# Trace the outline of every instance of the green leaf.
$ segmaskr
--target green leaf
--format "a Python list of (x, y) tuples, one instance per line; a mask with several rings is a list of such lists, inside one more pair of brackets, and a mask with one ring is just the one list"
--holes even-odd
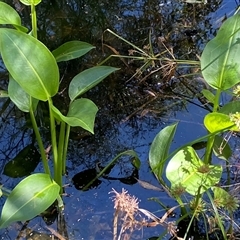
[(166, 169), (166, 174), (167, 178), (171, 183), (171, 189), (173, 189), (180, 184), (185, 190), (187, 192), (192, 195), (196, 195), (201, 186), (200, 193), (202, 193), (219, 182), (222, 174), (222, 167), (219, 165), (213, 166), (215, 165), (205, 165), (198, 156), (194, 149), (192, 147), (188, 146), (178, 152), (169, 162)]
[(5, 3), (0, 1), (0, 24), (6, 24), (21, 25), (21, 19), (18, 13), (9, 5)]
[(176, 130), (177, 124), (173, 124), (173, 125), (168, 126), (163, 129), (157, 134), (152, 143), (150, 149), (149, 156), (149, 160), (150, 166), (152, 170), (157, 178), (157, 179), (161, 179), (163, 172), (164, 166), (165, 166), (169, 151)]
[(138, 170), (140, 170), (141, 164), (141, 162), (139, 158), (138, 159), (138, 155), (137, 157), (133, 157), (131, 160), (133, 166)]
[(27, 32), (27, 28), (21, 26), (21, 19), (18, 13), (9, 5), (5, 3), (0, 1), (0, 24), (10, 24), (17, 28), (18, 29), (24, 32)]
[(0, 90), (0, 98), (2, 98), (9, 97), (8, 92), (4, 90)]
[(201, 92), (206, 99), (211, 103), (215, 103), (214, 102), (215, 97), (214, 94), (207, 89), (203, 89)]
[(57, 62), (66, 61), (74, 59), (82, 56), (88, 52), (95, 47), (88, 43), (80, 41), (71, 41), (65, 43), (56, 49), (52, 52)]
[(97, 66), (86, 70), (80, 73), (73, 78), (69, 86), (69, 96), (72, 101), (95, 86), (96, 85), (113, 72), (119, 69), (117, 68), (106, 66)]
[[(222, 130), (235, 124), (230, 120), (230, 116), (222, 113), (214, 112), (215, 113), (210, 113), (205, 116), (204, 120), (204, 124), (208, 131), (211, 133)], [(239, 131), (238, 127), (236, 125), (231, 128), (227, 130), (238, 131)]]
[(219, 158), (227, 161), (231, 156), (232, 154), (231, 148), (228, 143), (225, 139), (218, 135), (216, 135), (214, 139), (213, 150), (215, 155)]
[(96, 114), (98, 110), (97, 106), (90, 100), (85, 98), (81, 98), (74, 101), (70, 103), (69, 110), (67, 116), (62, 115), (60, 111), (54, 106), (52, 105), (51, 107), (55, 114), (55, 117), (59, 120), (65, 122), (69, 125), (73, 127), (79, 126), (88, 131), (92, 133), (94, 133), (94, 123)]
[(230, 114), (238, 112), (240, 112), (240, 101), (232, 101), (226, 104), (222, 107), (220, 108), (219, 112), (225, 114), (229, 115)]
[(29, 6), (32, 5), (36, 6), (37, 5), (42, 1), (40, 0), (20, 0), (20, 2), (21, 2), (25, 5)]
[(214, 187), (212, 188), (214, 195), (214, 202), (215, 206), (219, 208), (223, 208), (228, 211), (232, 212), (238, 209), (239, 205), (239, 200), (235, 197), (230, 194), (222, 188), (218, 187)]
[(1, 55), (5, 65), (12, 76), (18, 83), (28, 94), (37, 99), (44, 101), (53, 96), (57, 93), (59, 85), (59, 72), (57, 64), (55, 59), (49, 50), (39, 41), (33, 37), (29, 35), (12, 29), (8, 29), (2, 28), (0, 31), (0, 49)]
[(37, 106), (38, 102), (39, 101), (33, 98), (22, 89), (21, 86), (10, 76), (9, 75), (8, 93), (10, 98), (19, 109), (24, 112), (28, 112), (32, 109), (35, 110)]
[(0, 224), (0, 228), (4, 228), (8, 226), (12, 223), (18, 221), (24, 221), (29, 220), (33, 218), (41, 213), (49, 207), (57, 198), (59, 194), (60, 187), (52, 180), (48, 174), (41, 173), (37, 173), (29, 176), (21, 181), (12, 191), (8, 197), (3, 207), (1, 217)]
[(4, 169), (3, 174), (5, 174), (5, 175), (13, 178), (22, 177), (29, 175), (34, 171), (40, 161), (40, 155), (36, 148), (33, 144), (27, 146), (18, 153), (16, 157), (15, 157), (4, 166)]
[(239, 63), (240, 49), (239, 43), (240, 45), (240, 15), (236, 14), (225, 21), (222, 25), (216, 37), (209, 42), (204, 49), (203, 53), (201, 57), (201, 67), (203, 76), (206, 82), (212, 87), (216, 89), (226, 90), (230, 88), (239, 82), (240, 82), (240, 67)]

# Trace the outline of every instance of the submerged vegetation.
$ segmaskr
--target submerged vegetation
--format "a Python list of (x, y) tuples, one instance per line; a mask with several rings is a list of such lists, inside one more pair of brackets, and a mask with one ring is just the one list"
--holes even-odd
[[(128, 51), (129, 55), (122, 55), (112, 46), (103, 41), (103, 46), (114, 53), (99, 64), (81, 72), (71, 79), (68, 89), (69, 105), (68, 110), (63, 111), (56, 107), (54, 98), (59, 92), (60, 82), (59, 63), (69, 61), (83, 56), (95, 47), (90, 44), (80, 41), (69, 41), (51, 52), (38, 38), (36, 10), (35, 6), (39, 4), (41, 0), (19, 0), (24, 4), (31, 7), (32, 31), (22, 25), (20, 17), (16, 11), (4, 2), (0, 2), (0, 25), (0, 51), (3, 62), (9, 73), (9, 82), (7, 91), (1, 91), (1, 97), (9, 98), (20, 110), (30, 115), (31, 125), (34, 132), (45, 173), (33, 173), (38, 161), (31, 166), (24, 165), (25, 171), (14, 172), (12, 166), (18, 162), (19, 166), (25, 164), (20, 159), (30, 148), (35, 159), (40, 158), (38, 151), (34, 146), (29, 146), (21, 151), (18, 156), (5, 165), (4, 171), (9, 176), (26, 177), (12, 190), (1, 187), (1, 195), (8, 197), (2, 210), (0, 228), (4, 228), (17, 221), (27, 221), (42, 213), (54, 204), (60, 213), (63, 207), (62, 195), (64, 191), (62, 177), (66, 172), (66, 163), (70, 131), (71, 127), (80, 127), (89, 132), (94, 133), (94, 122), (98, 108), (91, 100), (82, 96), (109, 75), (119, 69), (114, 67), (102, 66), (111, 58), (118, 58), (128, 67), (130, 62), (144, 62), (132, 75), (128, 82), (134, 78), (140, 79), (140, 83), (144, 83), (149, 77), (160, 72), (165, 82), (170, 82), (174, 77), (176, 70), (188, 66), (200, 69), (198, 73), (202, 75), (201, 83), (205, 86), (201, 93), (203, 101), (210, 113), (206, 114), (203, 122), (207, 134), (181, 146), (170, 154), (171, 145), (177, 130), (177, 123), (167, 126), (158, 133), (151, 145), (149, 155), (149, 162), (151, 169), (162, 188), (155, 187), (138, 179), (138, 171), (140, 167), (140, 162), (136, 153), (131, 150), (120, 153), (104, 168), (97, 163), (95, 168), (84, 171), (90, 175), (91, 179), (86, 182), (85, 175), (77, 174), (73, 179), (75, 187), (83, 191), (100, 184), (99, 178), (112, 179), (108, 174), (121, 156), (126, 155), (132, 156), (131, 163), (134, 169), (130, 177), (124, 178), (115, 178), (124, 183), (129, 180), (131, 184), (138, 182), (144, 188), (164, 190), (173, 199), (177, 202), (177, 206), (166, 206), (160, 203), (165, 212), (161, 218), (147, 210), (140, 208), (138, 199), (130, 195), (124, 188), (120, 194), (113, 188), (113, 197), (115, 213), (113, 219), (113, 239), (130, 239), (134, 230), (162, 225), (167, 231), (154, 239), (161, 239), (168, 233), (172, 234), (172, 239), (190, 239), (195, 234), (201, 235), (202, 239), (234, 239), (239, 227), (234, 221), (234, 212), (239, 208), (239, 197), (236, 191), (237, 184), (231, 177), (231, 157), (233, 151), (228, 141), (232, 134), (238, 134), (240, 125), (240, 104), (239, 97), (240, 69), (239, 58), (240, 16), (238, 12), (223, 23), (216, 36), (207, 44), (198, 60), (190, 60), (178, 59), (164, 37), (159, 37), (158, 42), (162, 49), (161, 53), (155, 53), (152, 43), (152, 30), (149, 31), (148, 44), (141, 48), (109, 29), (104, 33), (112, 35), (132, 48)], [(51, 136), (51, 144), (44, 143), (39, 130), (38, 106), (42, 101), (48, 106), (49, 122), (49, 129)], [(180, 217), (175, 223), (168, 219), (176, 209), (180, 209)], [(158, 93), (147, 89), (147, 94), (151, 95), (153, 100), (160, 94), (167, 96), (165, 91)], [(192, 1), (186, 0), (187, 3), (206, 3), (206, 1)], [(130, 119), (139, 109), (126, 117), (124, 121)], [(221, 96), (226, 96), (228, 103), (222, 103)], [(53, 172), (49, 166), (51, 157), (53, 161)], [(184, 223), (183, 233), (179, 231), (179, 226)], [(198, 226), (204, 226), (202, 231)]]

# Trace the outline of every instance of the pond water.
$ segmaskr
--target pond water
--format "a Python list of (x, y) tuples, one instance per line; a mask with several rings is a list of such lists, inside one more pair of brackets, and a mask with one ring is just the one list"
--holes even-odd
[[(13, 224), (6, 229), (0, 230), (0, 239), (53, 239), (50, 234), (57, 235), (54, 231), (58, 231), (65, 239), (73, 240), (82, 239), (112, 239), (114, 208), (112, 189), (121, 192), (123, 188), (140, 200), (139, 206), (160, 217), (164, 215), (165, 211), (156, 199), (171, 207), (176, 206), (176, 202), (165, 193), (143, 188), (140, 184), (131, 182), (127, 184), (115, 179), (103, 179), (96, 187), (84, 192), (75, 188), (72, 179), (75, 175), (89, 169), (95, 169), (98, 162), (104, 167), (118, 154), (131, 148), (136, 151), (141, 161), (141, 166), (138, 178), (160, 188), (149, 167), (148, 156), (150, 145), (155, 136), (163, 127), (175, 122), (179, 122), (176, 136), (172, 145), (172, 150), (198, 137), (206, 134), (203, 124), (203, 117), (208, 111), (197, 95), (204, 85), (199, 76), (187, 77), (182, 76), (193, 72), (187, 66), (174, 72), (169, 78), (159, 71), (150, 75), (149, 73), (157, 68), (148, 68), (139, 76), (131, 77), (144, 62), (123, 61), (117, 57), (105, 63), (122, 69), (85, 95), (94, 101), (99, 108), (99, 112), (96, 120), (95, 135), (88, 135), (80, 129), (72, 129), (67, 166), (68, 174), (64, 179), (66, 184), (64, 201), (65, 209), (62, 215), (50, 225), (46, 225), (42, 217), (37, 217), (24, 225), (20, 223)], [(164, 36), (166, 46), (173, 49), (174, 56), (178, 59), (197, 60), (197, 55), (201, 55), (204, 46), (216, 33), (223, 20), (232, 15), (240, 3), (233, 0), (209, 0), (207, 4), (188, 4), (178, 0), (166, 1), (155, 0), (87, 1), (56, 1), (52, 0), (42, 2), (38, 7), (39, 38), (52, 50), (64, 42), (76, 39), (86, 41), (96, 46), (96, 50), (92, 51), (87, 57), (60, 65), (62, 76), (61, 94), (55, 99), (56, 104), (63, 109), (67, 102), (64, 90), (73, 76), (87, 67), (92, 66), (100, 62), (115, 51), (125, 56), (132, 47), (107, 32), (103, 33), (107, 28), (111, 29), (119, 35), (141, 48), (147, 47), (150, 30), (153, 47), (155, 52), (163, 51), (163, 46), (159, 44), (159, 38)], [(6, 99), (0, 99), (1, 118), (0, 133), (1, 184), (12, 189), (22, 178), (11, 178), (3, 174), (4, 165), (12, 159), (26, 146), (32, 143), (33, 139), (28, 117), (19, 111)], [(131, 172), (130, 158), (125, 157), (120, 159), (109, 175), (113, 178), (128, 177)], [(147, 239), (154, 236), (159, 236), (165, 232), (165, 227), (146, 227), (134, 232), (130, 239)], [(25, 25), (29, 27), (29, 9), (23, 6), (17, 1), (7, 1), (19, 11)], [(2, 64), (0, 70), (1, 76), (0, 89), (7, 89), (7, 76)], [(43, 119), (41, 134), (47, 146), (49, 142), (49, 135)], [(172, 217), (171, 221), (177, 220), (180, 213), (176, 209), (176, 218)], [(43, 171), (40, 163), (34, 172)], [(44, 118), (45, 105), (40, 109)], [(163, 239), (169, 239), (171, 235), (166, 235)], [(5, 200), (1, 198), (1, 206)], [(102, 35), (105, 46), (102, 45)]]

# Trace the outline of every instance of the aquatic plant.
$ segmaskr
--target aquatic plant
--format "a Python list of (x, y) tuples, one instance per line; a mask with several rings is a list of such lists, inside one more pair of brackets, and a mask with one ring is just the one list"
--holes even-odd
[[(218, 227), (222, 233), (223, 238), (227, 239), (232, 233), (233, 224), (226, 224), (227, 220), (226, 213), (233, 222), (233, 212), (239, 207), (239, 201), (230, 186), (231, 182), (230, 172), (229, 170), (232, 151), (227, 139), (229, 134), (240, 131), (240, 101), (236, 99), (239, 95), (240, 71), (239, 59), (240, 49), (239, 45), (240, 29), (239, 27), (240, 19), (239, 13), (225, 21), (219, 30), (217, 36), (208, 43), (204, 49), (200, 61), (201, 71), (206, 88), (202, 90), (202, 94), (206, 101), (212, 108), (211, 113), (207, 114), (204, 119), (204, 125), (207, 131), (206, 135), (185, 144), (169, 154), (169, 151), (177, 128), (178, 122), (166, 127), (160, 131), (152, 142), (149, 154), (149, 161), (151, 169), (161, 185), (179, 204), (182, 216), (179, 221), (184, 221), (186, 218), (188, 224), (184, 238), (186, 239), (190, 228), (194, 221), (201, 216), (206, 227), (206, 237), (208, 240), (208, 232), (213, 232), (213, 225)], [(108, 29), (107, 31), (132, 47), (128, 56), (120, 55), (113, 47), (105, 45), (115, 53), (104, 60), (104, 62), (113, 57), (119, 58), (126, 64), (124, 59), (131, 59), (137, 61), (143, 61), (144, 63), (136, 72), (133, 77), (138, 76), (150, 66), (155, 66), (155, 61), (159, 61), (163, 64), (139, 81), (142, 82), (153, 73), (166, 69), (168, 73), (167, 77), (171, 77), (175, 69), (180, 65), (198, 65), (198, 61), (191, 61), (179, 60), (175, 58), (173, 53), (164, 45), (166, 50), (155, 55), (151, 43), (151, 31), (149, 37), (148, 49), (142, 49)], [(222, 161), (225, 161), (227, 172), (227, 186), (220, 186), (220, 180), (222, 179), (223, 171)], [(220, 99), (223, 94), (227, 94), (234, 95), (235, 99), (226, 104), (221, 106)], [(194, 148), (200, 143), (205, 146), (205, 152), (201, 151), (202, 158)], [(210, 203), (212, 211), (208, 215), (206, 209)], [(212, 158), (218, 159), (219, 164), (212, 164)], [(224, 217), (221, 216), (220, 211), (224, 208), (225, 210)], [(214, 224), (207, 223), (207, 219), (211, 222), (214, 217)], [(166, 52), (171, 58), (165, 56)]]
[[(203, 219), (210, 218), (205, 211), (204, 202), (207, 204), (206, 197), (212, 206), (212, 213), (215, 218), (215, 223), (221, 231), (223, 239), (228, 239), (228, 235), (232, 233), (232, 224), (225, 226), (225, 220), (220, 215), (220, 209), (224, 208), (232, 220), (233, 212), (238, 208), (239, 202), (237, 198), (231, 194), (230, 187), (225, 188), (221, 187), (220, 181), (223, 173), (222, 161), (225, 161), (228, 170), (231, 153), (231, 148), (226, 139), (222, 135), (229, 132), (240, 132), (239, 123), (240, 100), (233, 100), (222, 106), (220, 103), (220, 97), (224, 94), (228, 94), (232, 88), (240, 83), (240, 68), (239, 59), (240, 49), (239, 44), (240, 30), (239, 26), (240, 22), (240, 15), (236, 14), (225, 21), (219, 30), (216, 37), (209, 41), (205, 47), (200, 60), (202, 76), (208, 87), (202, 91), (203, 95), (212, 106), (212, 112), (207, 114), (204, 119), (204, 125), (207, 131), (206, 135), (188, 143), (182, 146), (171, 153), (168, 153), (177, 128), (177, 123), (171, 125), (166, 127), (159, 132), (152, 143), (149, 154), (149, 162), (152, 170), (157, 179), (173, 198), (175, 198), (181, 207), (182, 219), (186, 218), (190, 218), (189, 224), (184, 239), (186, 239), (188, 232), (193, 221), (201, 215)], [(200, 157), (194, 146), (202, 141), (206, 141), (204, 154)], [(219, 161), (219, 164), (212, 164), (213, 157)], [(230, 175), (228, 174), (227, 184), (230, 185), (231, 181)], [(206, 239), (208, 239), (208, 231), (206, 228)], [(234, 93), (239, 93), (237, 87)]]
[[(32, 125), (38, 144), (45, 173), (35, 173), (25, 178), (9, 193), (3, 187), (1, 193), (7, 195), (7, 199), (3, 207), (0, 222), (0, 228), (6, 227), (14, 221), (22, 221), (31, 219), (45, 210), (57, 200), (59, 209), (63, 208), (63, 203), (61, 197), (62, 189), (63, 185), (62, 180), (62, 176), (65, 172), (67, 154), (70, 130), (70, 128), (78, 126), (94, 134), (94, 123), (96, 114), (98, 110), (97, 106), (89, 99), (79, 97), (100, 82), (110, 74), (117, 70), (117, 68), (106, 66), (98, 66), (90, 68), (81, 72), (74, 77), (70, 83), (68, 93), (70, 102), (67, 115), (63, 115), (55, 105), (52, 99), (58, 92), (60, 83), (59, 80), (60, 76), (59, 72), (58, 63), (64, 61), (68, 61), (83, 56), (95, 47), (83, 41), (73, 41), (65, 43), (51, 52), (42, 42), (37, 39), (37, 19), (35, 6), (39, 4), (42, 0), (20, 0), (23, 4), (31, 7), (31, 12), (32, 28), (30, 31), (21, 24), (21, 19), (17, 12), (10, 6), (4, 2), (0, 2), (0, 24), (2, 24), (2, 28), (0, 28), (0, 53), (5, 66), (9, 73), (9, 81), (8, 90), (2, 94), (5, 97), (9, 97), (21, 111), (29, 113), (31, 119)], [(51, 147), (53, 155), (53, 173), (50, 171), (48, 159), (48, 155), (49, 149), (44, 147), (37, 123), (36, 116), (36, 111), (39, 101), (47, 102), (49, 111), (49, 115), (51, 139)], [(56, 129), (60, 125), (60, 130), (58, 135)]]

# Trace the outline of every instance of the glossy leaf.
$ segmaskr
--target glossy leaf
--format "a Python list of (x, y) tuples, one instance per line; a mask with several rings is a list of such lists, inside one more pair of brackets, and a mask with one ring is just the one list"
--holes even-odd
[(73, 127), (79, 126), (88, 131), (92, 133), (94, 133), (94, 123), (96, 114), (98, 110), (97, 106), (90, 100), (85, 98), (81, 98), (71, 102), (67, 116), (64, 116), (56, 107), (52, 106), (51, 107), (55, 114), (55, 117), (59, 120), (65, 122), (69, 125)]
[(227, 130), (238, 131), (240, 130), (235, 126), (231, 127), (234, 123), (231, 121), (229, 115), (223, 114), (224, 113), (213, 112), (215, 113), (210, 113), (205, 116), (204, 120), (204, 124), (208, 131), (211, 133), (222, 130), (230, 126), (231, 128)]
[(71, 41), (65, 43), (52, 52), (57, 62), (66, 61), (74, 59), (82, 56), (88, 52), (95, 47), (88, 43), (80, 41)]
[(173, 124), (173, 125), (168, 126), (163, 129), (157, 134), (152, 143), (150, 149), (149, 156), (149, 160), (150, 166), (153, 172), (158, 179), (160, 179), (163, 173), (164, 167), (165, 166), (169, 151), (176, 130), (177, 124)]
[(10, 98), (19, 109), (24, 112), (29, 112), (31, 108), (34, 110), (36, 109), (38, 102), (39, 101), (33, 98), (21, 88), (21, 87), (10, 75), (9, 80), (8, 89), (8, 93)]
[(21, 19), (18, 13), (9, 5), (5, 3), (0, 1), (0, 24), (10, 24), (16, 27), (16, 28), (25, 32), (27, 32), (27, 29), (25, 27), (21, 26)]
[(215, 103), (214, 102), (215, 97), (214, 94), (207, 89), (203, 89), (201, 92), (206, 99), (211, 103)]
[(12, 223), (18, 221), (24, 221), (29, 220), (33, 218), (41, 213), (49, 207), (57, 198), (59, 194), (60, 187), (52, 180), (48, 174), (41, 173), (37, 173), (29, 176), (21, 181), (12, 191), (8, 197), (3, 207), (1, 217), (0, 224), (0, 228), (4, 228), (8, 226)]
[(96, 85), (109, 75), (115, 71), (119, 69), (117, 68), (106, 66), (97, 66), (88, 69), (80, 73), (73, 78), (69, 86), (69, 96), (72, 101), (95, 86)]
[(1, 55), (5, 65), (12, 76), (18, 83), (28, 94), (37, 99), (44, 101), (53, 96), (57, 93), (59, 85), (59, 72), (57, 64), (55, 59), (49, 50), (39, 41), (33, 37), (29, 35), (12, 29), (8, 29), (2, 28), (0, 31), (0, 49)]
[(231, 149), (228, 143), (225, 139), (218, 135), (216, 135), (214, 139), (213, 150), (215, 155), (219, 158), (227, 161), (230, 157), (231, 157), (232, 153)]
[(14, 178), (27, 176), (31, 174), (35, 169), (40, 161), (40, 155), (36, 148), (33, 144), (27, 146), (18, 153), (16, 157), (15, 157), (4, 166), (4, 169), (3, 174), (10, 177)]
[(40, 0), (20, 0), (20, 2), (21, 2), (25, 5), (29, 6), (32, 5), (36, 6), (37, 5), (42, 1)]
[(1, 1), (0, 2), (0, 24), (10, 24), (21, 25), (21, 19), (18, 13), (9, 5)]
[(240, 82), (240, 67), (239, 63), (240, 49), (240, 40), (239, 42), (240, 34), (240, 15), (236, 14), (225, 21), (218, 32), (216, 37), (211, 40), (206, 46), (201, 57), (201, 67), (203, 76), (206, 82), (212, 87), (216, 89), (226, 90), (230, 88), (239, 82)]
[(225, 114), (229, 115), (230, 114), (238, 112), (240, 112), (240, 101), (232, 101), (226, 104), (222, 107), (220, 108), (219, 112)]
[(188, 146), (178, 152), (169, 162), (166, 169), (166, 175), (168, 179), (171, 183), (171, 189), (173, 189), (180, 185), (185, 189), (185, 191), (192, 195), (196, 195), (201, 186), (200, 193), (202, 193), (219, 182), (222, 174), (222, 167), (219, 165), (213, 166), (215, 165), (205, 165), (198, 156), (194, 149), (192, 147)]

